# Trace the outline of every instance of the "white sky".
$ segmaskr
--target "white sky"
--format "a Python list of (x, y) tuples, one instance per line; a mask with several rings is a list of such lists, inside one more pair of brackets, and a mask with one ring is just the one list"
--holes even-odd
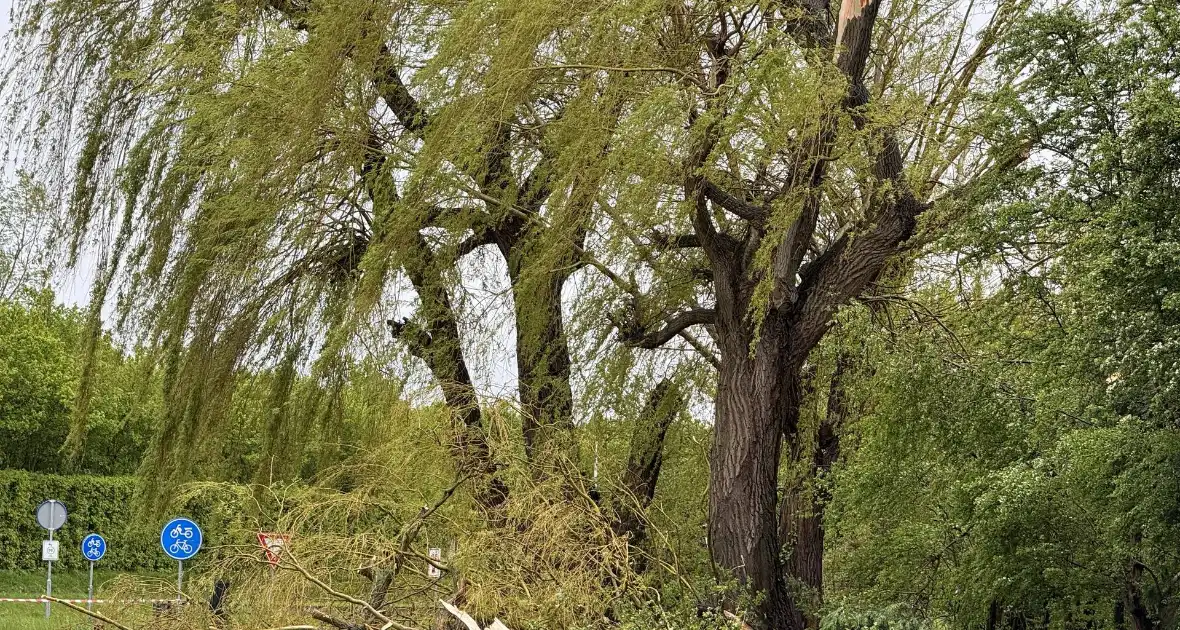
[[(60, 299), (67, 304), (78, 306), (84, 305), (88, 302), (90, 285), (94, 269), (93, 259), (87, 256), (79, 265), (77, 270), (69, 270), (59, 273), (54, 283), (54, 287)], [(6, 37), (11, 26), (11, 13), (13, 9), (14, 0), (0, 0), (0, 38)], [(9, 184), (13, 176), (13, 169), (12, 164), (5, 164), (0, 171), (0, 186)]]

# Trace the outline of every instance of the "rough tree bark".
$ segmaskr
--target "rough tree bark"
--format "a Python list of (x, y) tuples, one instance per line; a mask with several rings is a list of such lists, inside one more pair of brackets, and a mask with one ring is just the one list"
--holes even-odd
[[(829, 498), (822, 489), (795, 486), (785, 489), (781, 507), (779, 528), (781, 541), (788, 550), (785, 568), (786, 574), (802, 586), (805, 595), (812, 598), (811, 609), (817, 609), (823, 602), (824, 509)], [(807, 467), (809, 479), (813, 479), (829, 471), (839, 456), (839, 431), (844, 424), (848, 412), (844, 381), (852, 358), (842, 352), (837, 358), (828, 389), (825, 415), (820, 421), (814, 442), (805, 442), (793, 435), (786, 435), (788, 443), (792, 445), (792, 459)], [(807, 622), (813, 627), (817, 625), (817, 619), (810, 617)]]
[[(901, 178), (902, 160), (896, 142), (886, 134), (872, 174), (882, 188), (893, 185), (890, 191), (877, 194), (855, 238), (847, 232), (824, 253), (802, 264), (815, 229), (822, 185), (834, 140), (833, 121), (825, 119), (797, 162), (806, 165), (787, 185), (805, 189), (803, 209), (775, 253), (770, 304), (760, 322), (748, 318), (762, 270), (752, 266), (753, 251), (760, 247), (761, 234), (754, 228), (742, 242), (716, 230), (705, 201), (733, 210), (735, 196), (711, 184), (690, 188), (697, 206), (694, 228), (713, 267), (716, 287), (717, 335), (723, 358), (716, 398), (715, 434), (710, 464), (710, 546), (715, 560), (764, 597), (756, 612), (761, 627), (796, 630), (807, 625), (799, 603), (787, 587), (780, 552), (778, 501), (778, 472), (782, 443), (778, 436), (795, 434), (801, 400), (803, 364), (828, 329), (838, 308), (867, 287), (914, 229), (916, 216), (924, 209)], [(844, 107), (851, 112), (868, 102), (864, 74), (879, 3), (872, 2), (843, 28), (843, 49), (836, 60), (849, 85)], [(823, 552), (809, 549), (807, 555)]]
[[(778, 470), (782, 454), (782, 436), (796, 435), (805, 360), (827, 331), (837, 310), (868, 287), (915, 229), (917, 215), (925, 209), (902, 176), (903, 156), (891, 132), (878, 132), (869, 181), (874, 190), (862, 221), (846, 231), (821, 253), (810, 256), (823, 197), (822, 189), (836, 136), (836, 112), (821, 115), (816, 133), (796, 150), (793, 173), (777, 196), (792, 190), (801, 193), (802, 209), (776, 247), (769, 267), (754, 263), (768, 230), (770, 199), (743, 190), (731, 191), (701, 174), (716, 144), (716, 122), (725, 112), (706, 98), (707, 117), (693, 117), (689, 122), (707, 121), (685, 166), (684, 196), (693, 209), (694, 242), (703, 248), (711, 266), (715, 295), (715, 312), (664, 319), (663, 330), (632, 331), (626, 336), (639, 346), (657, 347), (688, 326), (711, 322), (721, 354), (710, 462), (709, 545), (714, 561), (761, 597), (752, 623), (759, 628), (797, 630), (806, 627), (804, 612), (784, 579), (787, 568), (814, 576), (822, 555), (822, 543), (816, 546), (818, 530), (805, 537), (803, 553), (788, 567), (781, 560)], [(848, 86), (842, 109), (860, 126), (866, 125), (859, 111), (870, 99), (864, 76), (879, 2), (870, 2), (842, 26), (842, 44), (835, 61)], [(825, 1), (801, 3), (796, 9), (812, 10), (811, 19), (788, 21), (800, 41), (832, 51), (833, 34)], [(706, 44), (713, 66), (706, 71), (717, 86), (725, 86), (734, 49), (728, 46), (730, 28), (739, 28), (719, 15), (720, 25)], [(739, 218), (744, 229), (735, 230), (714, 219), (722, 211)], [(772, 283), (768, 299), (758, 292), (763, 281)], [(824, 449), (823, 457), (834, 457), (835, 449)]]

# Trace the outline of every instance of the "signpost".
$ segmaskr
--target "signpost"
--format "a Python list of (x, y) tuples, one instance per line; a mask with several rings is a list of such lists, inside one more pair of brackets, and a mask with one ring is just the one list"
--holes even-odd
[[(441, 577), (441, 571), (435, 563), (428, 563), (427, 572), (428, 577), (432, 579), (437, 579)], [(428, 551), (428, 557), (435, 562), (441, 561), (442, 557), (442, 552), (441, 548), (430, 548)]]
[(180, 517), (169, 521), (161, 531), (160, 542), (164, 551), (169, 557), (178, 561), (178, 602), (183, 601), (182, 587), (183, 581), (183, 561), (194, 557), (201, 547), (202, 541), (202, 532), (195, 522), (187, 518)]
[(102, 536), (96, 533), (90, 533), (81, 541), (81, 549), (84, 556), (89, 562), (89, 583), (87, 603), (87, 609), (91, 611), (94, 598), (94, 568), (95, 562), (99, 560), (105, 555), (106, 549), (106, 541)]
[[(42, 560), (48, 563), (47, 568), (47, 577), (46, 596), (52, 596), (52, 563), (58, 559), (59, 551), (59, 541), (53, 541), (53, 532), (61, 528), (67, 517), (66, 506), (59, 501), (51, 499), (40, 504), (36, 510), (36, 519), (39, 525), (48, 530), (49, 540), (43, 541), (42, 552)], [(45, 617), (50, 618), (51, 604), (47, 599), (45, 605)]]

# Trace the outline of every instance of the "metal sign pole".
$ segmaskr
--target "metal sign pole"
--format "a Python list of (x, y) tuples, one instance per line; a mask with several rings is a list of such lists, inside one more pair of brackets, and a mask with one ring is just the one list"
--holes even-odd
[[(52, 560), (48, 560), (46, 593), (47, 597), (52, 595)], [(45, 618), (50, 618), (51, 608), (51, 602), (47, 599), (45, 603)], [(49, 529), (49, 540), (52, 544), (53, 538), (53, 530)], [(50, 518), (52, 522), (54, 506), (51, 504), (50, 509)]]
[(94, 595), (94, 561), (89, 561), (89, 582), (88, 593), (87, 610), (92, 610)]
[(65, 505), (53, 498), (40, 503), (35, 512), (37, 524), (48, 531), (48, 540), (42, 540), (42, 553), (41, 560), (47, 562), (47, 570), (45, 598), (45, 618), (49, 619), (51, 612), (51, 603), (48, 598), (52, 596), (52, 563), (58, 559), (58, 545), (54, 540), (54, 531), (62, 527), (68, 515)]
[(183, 561), (178, 561), (178, 597), (177, 601), (179, 605), (183, 600), (182, 590), (183, 570)]

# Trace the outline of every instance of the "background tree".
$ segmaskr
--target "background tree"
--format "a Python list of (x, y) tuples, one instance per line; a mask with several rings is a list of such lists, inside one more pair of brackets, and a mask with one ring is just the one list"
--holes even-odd
[[(1177, 141), (1174, 50), (1177, 9), (1172, 3), (1144, 2), (1102, 4), (1095, 13), (1069, 8), (1040, 13), (1020, 26), (1004, 61), (1028, 70), (999, 123), (1019, 136), (1026, 125), (1038, 126), (1032, 159), (988, 197), (1002, 210), (970, 213), (951, 238), (937, 245), (928, 286), (919, 297), (946, 327), (909, 322), (888, 336), (869, 333), (881, 358), (875, 375), (856, 388), (871, 405), (856, 426), (860, 444), (835, 482), (833, 527), (839, 532), (831, 555), (837, 589), (880, 605), (903, 603), (922, 616), (947, 615), (955, 625), (995, 628), (1039, 627), (1162, 628), (1176, 624), (1175, 406), (1170, 404), (1177, 363), (1173, 354), (1175, 270)], [(1041, 54), (1047, 47), (1068, 52), (1055, 57)]]
[(0, 189), (0, 299), (9, 300), (15, 299), (28, 289), (41, 289), (49, 280), (51, 266), (45, 243), (50, 237), (55, 217), (45, 190), (27, 173), (19, 173), (14, 184)]
[(56, 304), (53, 293), (46, 291), (24, 294), (18, 299), (0, 300), (0, 468), (56, 473), (131, 474), (137, 469), (154, 428), (158, 399), (152, 395), (150, 384), (143, 381), (145, 364), (125, 355), (107, 336), (99, 340), (94, 375), (100, 393), (94, 399), (89, 449), (73, 464), (61, 453), (72, 421), (74, 398), (83, 365), (76, 350), (84, 333), (82, 312)]

